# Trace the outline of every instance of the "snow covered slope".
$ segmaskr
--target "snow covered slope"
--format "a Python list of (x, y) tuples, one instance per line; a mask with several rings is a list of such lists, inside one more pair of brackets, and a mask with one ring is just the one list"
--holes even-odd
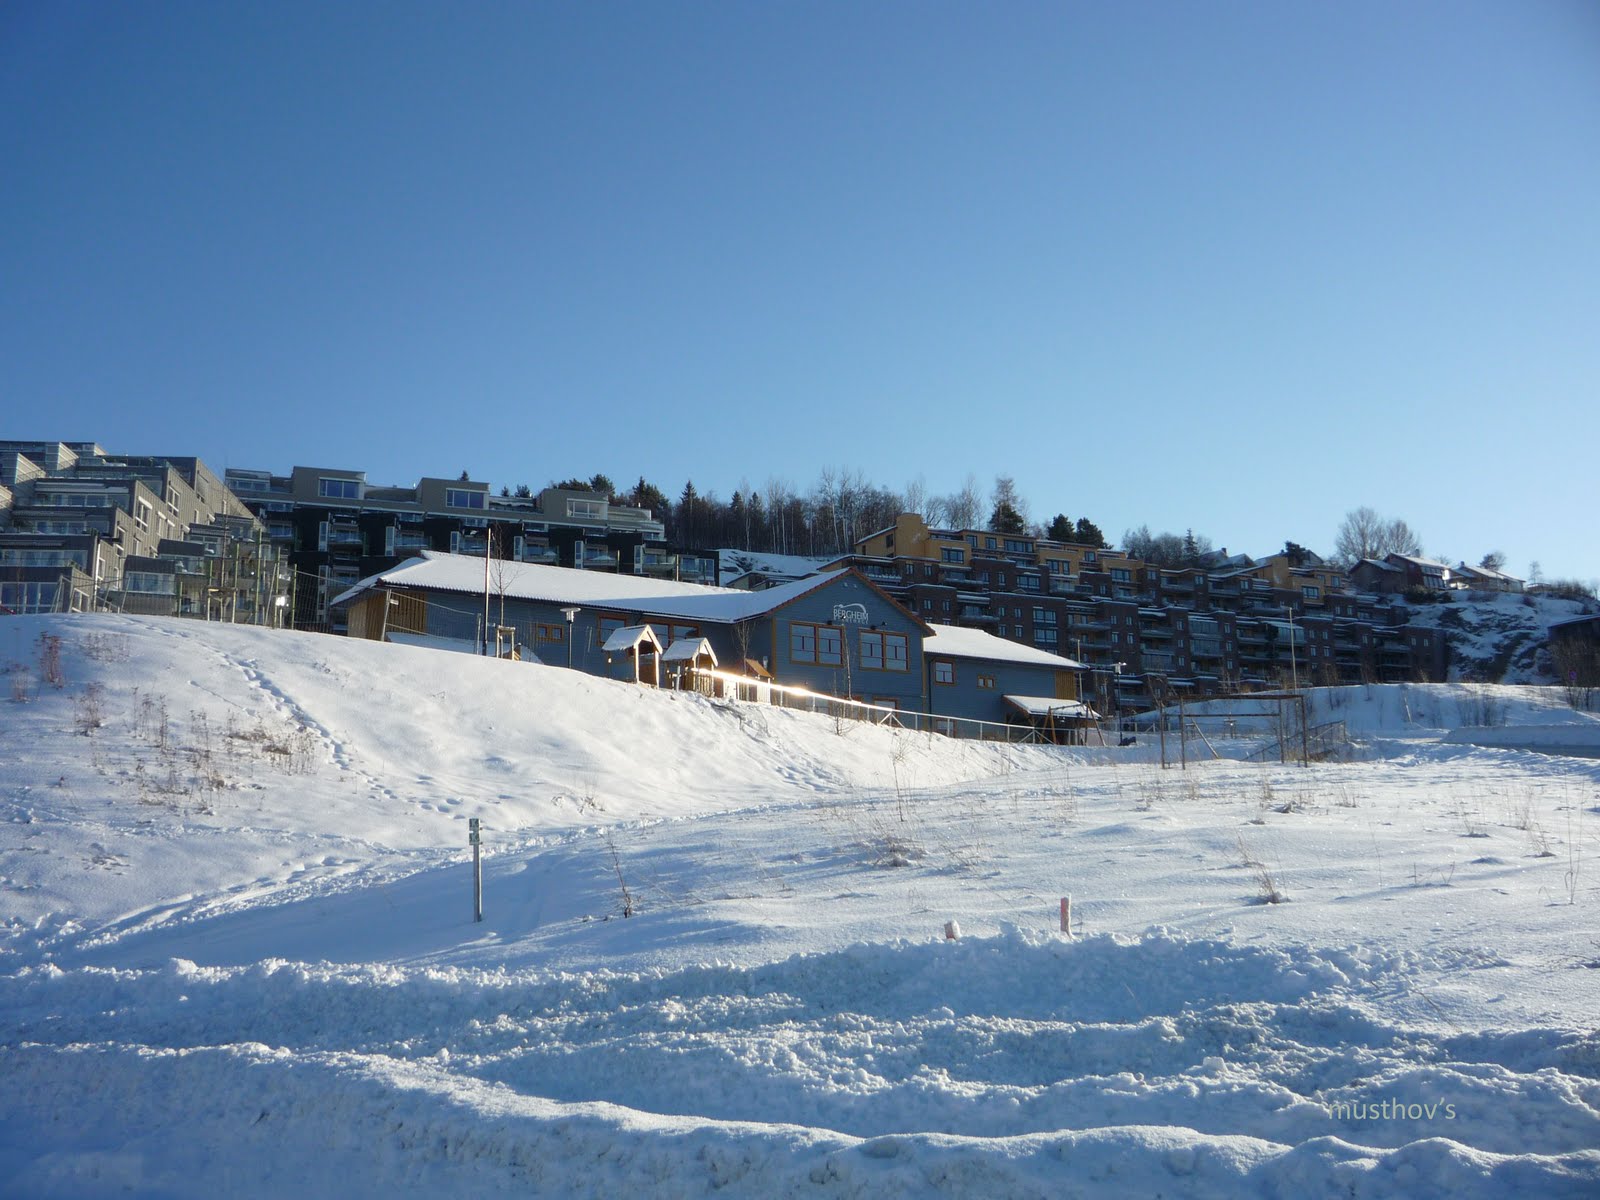
[(1416, 625), (1442, 630), (1451, 648), (1450, 678), (1512, 684), (1553, 683), (1546, 649), (1549, 625), (1594, 611), (1594, 604), (1539, 594), (1452, 593), (1452, 602), (1410, 605), (1410, 619)]
[[(1080, 751), (982, 746), (636, 689), (563, 671), (408, 648), (159, 620), (99, 617), (0, 621), (0, 1074), (0, 1193), (30, 1196), (364, 1196), (426, 1194), (838, 1196), (1592, 1196), (1600, 1193), (1600, 934), (1600, 761), (1442, 743), (1482, 699), (1470, 689), (1337, 689), (1312, 700), (1367, 740), (1351, 761), (1302, 768), (1228, 759), (1162, 772), (1143, 748)], [(1499, 701), (1500, 729), (1561, 718), (1544, 696), (1508, 691)], [(484, 923), (472, 922), (466, 817), (485, 822)], [(1077, 937), (1058, 933), (1059, 897), (1071, 893)], [(58, 676), (42, 633), (62, 638)]]

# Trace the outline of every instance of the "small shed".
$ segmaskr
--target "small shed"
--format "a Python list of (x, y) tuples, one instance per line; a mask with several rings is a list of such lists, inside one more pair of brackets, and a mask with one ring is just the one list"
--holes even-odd
[(620, 627), (609, 635), (602, 648), (609, 663), (621, 655), (631, 659), (633, 682), (659, 686), (659, 665), (663, 647), (650, 625)]
[(1081, 701), (1049, 697), (1006, 694), (1003, 698), (1014, 717), (1034, 727), (1046, 740), (1056, 743), (1083, 744), (1087, 739), (1087, 733), (1100, 718), (1097, 712)]
[(713, 671), (718, 665), (718, 659), (709, 639), (702, 637), (685, 637), (674, 640), (661, 656), (662, 667), (671, 674), (673, 687), (682, 689), (685, 672), (704, 669)]

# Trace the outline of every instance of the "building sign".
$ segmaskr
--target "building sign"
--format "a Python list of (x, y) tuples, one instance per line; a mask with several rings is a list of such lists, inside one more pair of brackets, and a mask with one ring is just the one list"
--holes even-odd
[(835, 605), (833, 611), (833, 621), (837, 624), (856, 623), (865, 625), (868, 621), (868, 614), (865, 605), (858, 603)]

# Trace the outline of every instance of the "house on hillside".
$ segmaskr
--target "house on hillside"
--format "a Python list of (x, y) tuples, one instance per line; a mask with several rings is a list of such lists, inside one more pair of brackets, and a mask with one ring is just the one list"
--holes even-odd
[(1447, 564), (1419, 557), (1392, 553), (1386, 556), (1385, 562), (1399, 569), (1404, 575), (1406, 592), (1419, 590), (1439, 594), (1453, 588), (1453, 571)]
[(1382, 595), (1404, 594), (1407, 587), (1407, 574), (1400, 566), (1383, 560), (1362, 558), (1348, 572), (1349, 584), (1359, 592)]
[(1453, 579), (1468, 589), (1474, 591), (1519, 594), (1524, 591), (1524, 581), (1498, 570), (1479, 566), (1469, 566), (1463, 562), (1453, 569)]

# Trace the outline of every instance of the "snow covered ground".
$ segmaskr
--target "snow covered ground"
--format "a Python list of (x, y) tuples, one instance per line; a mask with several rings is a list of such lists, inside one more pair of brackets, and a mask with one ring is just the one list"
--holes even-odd
[[(1313, 721), (1343, 720), (1355, 740), (1339, 760), (1302, 768), (1247, 759), (1261, 737), (1219, 738), (1185, 771), (1159, 769), (1150, 746), (1072, 751), (953, 742), (423, 649), (151, 619), (84, 617), (0, 621), (0, 1195), (375, 1196), (387, 1193), (702, 1196), (1600, 1196), (1600, 760), (1443, 741), (1463, 725), (1548, 748), (1600, 726), (1549, 691), (1452, 686), (1351, 688), (1313, 693)], [(484, 822), (484, 922), (473, 923), (467, 818)], [(1072, 894), (1076, 937), (1058, 933), (1059, 898)], [(61, 637), (59, 674), (41, 633)]]

